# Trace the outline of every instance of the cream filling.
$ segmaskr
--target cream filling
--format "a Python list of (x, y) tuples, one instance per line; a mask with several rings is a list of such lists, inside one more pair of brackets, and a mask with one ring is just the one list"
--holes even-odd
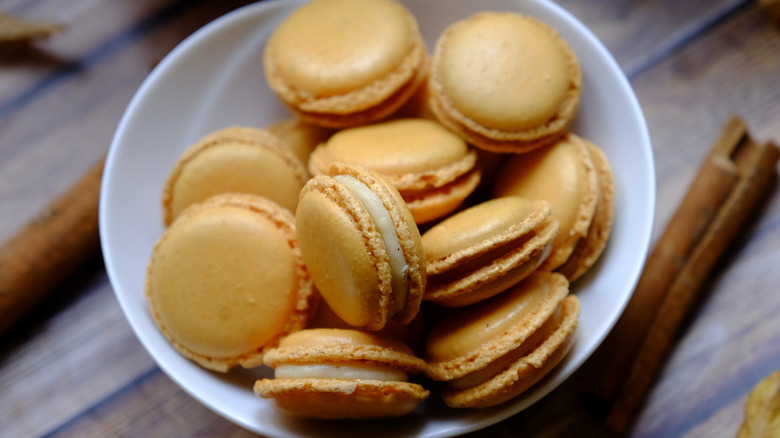
[(364, 206), (373, 220), (379, 232), (390, 260), (391, 274), (391, 285), (393, 301), (390, 316), (396, 313), (404, 307), (408, 289), (408, 265), (391, 217), (378, 195), (356, 178), (348, 175), (337, 175), (333, 178), (346, 187)]
[(275, 378), (283, 379), (307, 378), (368, 380), (397, 381), (406, 382), (408, 378), (407, 374), (403, 371), (398, 369), (374, 366), (348, 365), (330, 365), (318, 364), (296, 365), (279, 365), (275, 370)]

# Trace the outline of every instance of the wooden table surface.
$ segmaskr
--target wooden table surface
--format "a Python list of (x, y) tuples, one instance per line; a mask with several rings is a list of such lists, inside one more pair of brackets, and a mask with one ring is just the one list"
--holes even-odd
[[(105, 155), (123, 110), (153, 65), (188, 35), (215, 18), (246, 3), (240, 0), (217, 1), (147, 0), (0, 0), (0, 10), (31, 19), (65, 24), (63, 32), (27, 47), (0, 46), (0, 242), (7, 239)], [(561, 4), (587, 24), (613, 53), (633, 85), (647, 119), (653, 143), (657, 176), (657, 213), (654, 236), (658, 235), (678, 204), (701, 161), (731, 114), (743, 116), (754, 139), (780, 141), (780, 26), (753, 0), (628, 1), (560, 0)], [(250, 432), (228, 422), (194, 400), (161, 372), (134, 336), (113, 295), (99, 253), (95, 255), (45, 301), (0, 338), (0, 436), (251, 436)], [(742, 421), (745, 395), (756, 383), (780, 365), (780, 197), (774, 192), (757, 218), (745, 228), (706, 286), (704, 300), (696, 306), (638, 419), (632, 437), (733, 437)], [(529, 409), (473, 436), (601, 436), (600, 429), (583, 412), (574, 392), (577, 375)]]

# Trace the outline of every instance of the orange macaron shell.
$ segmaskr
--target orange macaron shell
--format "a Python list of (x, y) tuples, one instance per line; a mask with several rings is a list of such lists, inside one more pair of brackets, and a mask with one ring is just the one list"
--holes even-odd
[(586, 141), (573, 133), (569, 133), (553, 144), (526, 154), (514, 155), (505, 162), (499, 171), (492, 189), (493, 196), (518, 196), (530, 199), (549, 201), (552, 207), (551, 216), (559, 222), (560, 229), (553, 243), (552, 252), (540, 269), (555, 270), (566, 262), (582, 239), (587, 235), (595, 215), (600, 191), (598, 174)]
[(254, 390), (258, 396), (273, 399), (279, 407), (294, 415), (310, 418), (340, 419), (349, 418), (380, 418), (395, 417), (408, 414), (429, 396), (429, 392), (418, 384), (407, 381), (407, 373), (420, 373), (426, 367), (422, 360), (414, 356), (409, 348), (404, 344), (361, 331), (344, 329), (308, 329), (296, 333), (283, 340), (277, 348), (268, 352), (264, 362), (275, 370), (275, 379), (260, 379), (255, 383)]
[(412, 213), (417, 223), (424, 223), (443, 216), (457, 208), (475, 189), (481, 180), (481, 169), (476, 166), (477, 152), (460, 138), (436, 122), (425, 119), (399, 119), (343, 130), (337, 133), (313, 152), (309, 162), (309, 169), (312, 175), (323, 174), (332, 164), (341, 162), (362, 166), (380, 174), (396, 187)]
[(245, 194), (221, 194), (187, 208), (157, 241), (147, 268), (146, 293), (152, 315), (160, 330), (180, 353), (208, 369), (224, 372), (236, 365), (251, 367), (261, 364), (263, 353), (269, 348), (274, 347), (283, 336), (304, 328), (318, 298), (304, 264), (294, 231), (294, 219), (289, 211), (260, 196)]
[(267, 130), (240, 126), (232, 126), (208, 134), (184, 151), (175, 164), (165, 184), (162, 199), (165, 225), (169, 225), (187, 206), (221, 193), (250, 193), (264, 196), (294, 212), (298, 199), (298, 194), (309, 176), (304, 165), (284, 141)]
[(517, 197), (501, 197), (484, 202), (451, 216), (425, 232), (422, 237), (427, 261), (428, 284), (425, 299), (446, 306), (456, 307), (471, 304), (496, 295), (522, 280), (536, 270), (549, 254), (558, 226), (556, 221), (548, 220), (550, 213), (549, 203), (545, 201), (531, 201)]
[(360, 125), (384, 118), (402, 106), (426, 79), (429, 63), (427, 51), (415, 18), (401, 3), (391, 0), (316, 0), (298, 8), (277, 27), (269, 39), (264, 51), (264, 67), (268, 84), (281, 100), (303, 120), (317, 125), (338, 128)]
[[(297, 231), (304, 259), (314, 282), (326, 302), (342, 320), (353, 326), (373, 330), (382, 329), (390, 317), (405, 323), (411, 321), (418, 313), (426, 283), (425, 264), (419, 232), (408, 209), (395, 188), (377, 174), (356, 166), (334, 165), (328, 175), (320, 175), (313, 178), (304, 186), (296, 215)], [(355, 194), (354, 188), (359, 188), (362, 194)]]
[(560, 266), (557, 271), (563, 274), (572, 282), (584, 275), (596, 262), (600, 257), (605, 249), (611, 233), (614, 213), (614, 182), (612, 172), (608, 161), (604, 153), (597, 147), (588, 141), (589, 151), (594, 163), (597, 172), (599, 184), (599, 198), (591, 225), (586, 235), (578, 244), (565, 264)]
[(554, 367), (571, 348), (579, 314), (579, 302), (577, 297), (568, 293), (568, 280), (559, 273), (536, 272), (514, 287), (492, 298), (470, 306), (458, 309), (446, 315), (435, 324), (429, 335), (426, 346), (427, 375), (432, 379), (445, 382), (441, 389), (442, 398), (449, 407), (486, 407), (501, 403), (521, 393)]
[(581, 70), (576, 56), (568, 45), (553, 28), (534, 18), (520, 14), (485, 11), (450, 25), (440, 36), (435, 47), (428, 89), (431, 110), (442, 123), (479, 148), (495, 152), (524, 153), (548, 144), (566, 132), (578, 110), (581, 86)]

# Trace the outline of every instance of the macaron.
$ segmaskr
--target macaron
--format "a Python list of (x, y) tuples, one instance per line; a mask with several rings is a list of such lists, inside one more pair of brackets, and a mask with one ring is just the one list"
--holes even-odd
[(432, 379), (445, 382), (439, 394), (446, 405), (455, 408), (485, 408), (497, 405), (517, 397), (554, 369), (570, 351), (574, 343), (579, 313), (579, 302), (577, 296), (568, 294), (568, 282), (563, 275), (556, 273), (536, 272), (514, 287), (499, 295), (471, 306), (455, 309), (436, 323), (429, 334), (426, 346), (427, 375)]
[(283, 20), (270, 36), (263, 55), (265, 73), (268, 85), (285, 104), (301, 119), (316, 125), (339, 128), (369, 123), (384, 118), (402, 106), (426, 80), (430, 62), (426, 48), (415, 18), (404, 5), (394, 0), (315, 0), (298, 8)]
[(281, 139), (267, 130), (249, 127), (232, 126), (208, 134), (185, 150), (175, 164), (164, 186), (162, 200), (165, 224), (169, 225), (187, 206), (221, 193), (248, 193), (262, 195), (293, 212), (297, 204), (299, 191), (308, 179), (308, 173), (305, 166)]
[(475, 150), (459, 137), (433, 120), (411, 118), (386, 121), (370, 125), (341, 130), (313, 152), (309, 162), (309, 170), (313, 175), (322, 174), (334, 163), (342, 162), (362, 166), (381, 175), (397, 188), (418, 224), (426, 223), (451, 213), (473, 192), (480, 182), (481, 175)]
[(397, 417), (411, 413), (430, 393), (420, 385), (408, 381), (408, 373), (420, 373), (425, 367), (424, 362), (413, 355), (410, 349), (402, 343), (385, 339), (376, 335), (355, 330), (333, 329), (307, 329), (286, 337), (279, 346), (266, 354), (264, 363), (274, 369), (275, 379), (259, 379), (254, 386), (255, 393), (260, 397), (274, 399), (277, 406), (295, 415), (310, 418), (341, 419)]
[(424, 299), (449, 307), (465, 306), (486, 299), (504, 291), (527, 277), (537, 269), (550, 253), (553, 240), (558, 230), (558, 222), (550, 219), (550, 204), (546, 201), (530, 201), (521, 197), (507, 196), (486, 201), (448, 217), (425, 232), (421, 237), (425, 251), (428, 282)]
[(596, 211), (600, 196), (599, 177), (587, 142), (579, 136), (570, 133), (552, 145), (526, 154), (511, 156), (503, 165), (499, 171), (492, 190), (493, 196), (518, 196), (534, 200), (546, 200), (552, 205), (551, 217), (559, 222), (559, 231), (553, 243), (552, 252), (540, 269), (555, 270), (567, 262), (577, 248), (585, 239), (596, 215)]
[(277, 121), (267, 127), (268, 131), (278, 136), (281, 140), (285, 142), (302, 163), (308, 163), (310, 155), (318, 145), (326, 141), (334, 132), (334, 130), (310, 124), (294, 118)]
[(496, 152), (524, 153), (550, 143), (565, 133), (575, 116), (578, 108), (581, 90), (581, 69), (575, 53), (555, 29), (538, 19), (517, 13), (487, 11), (478, 13), (448, 26), (438, 39), (434, 51), (431, 72), (428, 82), (431, 108), (441, 122), (477, 147)]
[(263, 197), (247, 194), (221, 194), (191, 206), (164, 232), (155, 245), (148, 265), (145, 290), (151, 313), (161, 332), (181, 354), (208, 369), (224, 372), (239, 364), (245, 367), (261, 366), (264, 351), (276, 345), (283, 336), (304, 328), (318, 298), (308, 275), (295, 234), (294, 218), (288, 210)]
[(593, 219), (586, 235), (577, 245), (568, 260), (556, 270), (563, 274), (572, 282), (584, 275), (599, 259), (607, 246), (613, 223), (614, 209), (614, 178), (607, 157), (597, 146), (585, 140), (596, 170), (600, 191)]
[(297, 233), (304, 259), (315, 285), (332, 310), (344, 321), (354, 327), (375, 330), (381, 330), (390, 318), (407, 324), (418, 314), (426, 284), (425, 261), (419, 231), (409, 210), (398, 192), (393, 185), (377, 174), (359, 166), (340, 164), (331, 167), (327, 175), (314, 176), (303, 188), (296, 213)]

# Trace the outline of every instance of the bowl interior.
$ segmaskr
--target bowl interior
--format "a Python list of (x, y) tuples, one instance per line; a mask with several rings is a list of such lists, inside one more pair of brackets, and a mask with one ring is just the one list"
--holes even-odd
[(655, 184), (651, 146), (644, 119), (631, 87), (614, 60), (593, 34), (574, 17), (552, 2), (527, 0), (418, 0), (405, 2), (417, 18), (430, 50), (445, 27), (480, 10), (516, 11), (537, 17), (559, 30), (578, 55), (584, 72), (581, 108), (571, 130), (600, 146), (610, 161), (615, 176), (615, 209), (614, 225), (608, 247), (596, 267), (572, 286), (582, 303), (579, 333), (573, 351), (553, 373), (519, 398), (492, 409), (457, 411), (444, 407), (433, 397), (414, 413), (406, 418), (380, 422), (326, 422), (295, 420), (275, 410), (271, 402), (253, 396), (253, 380), (273, 374), (267, 367), (250, 370), (238, 369), (224, 375), (204, 370), (176, 353), (157, 329), (149, 312), (144, 293), (145, 269), (153, 246), (162, 232), (161, 189), (175, 161), (184, 149), (206, 133), (231, 125), (261, 126), (291, 116), (265, 85), (261, 53), (267, 36), (279, 21), (301, 2), (269, 0), (239, 9), (209, 24), (181, 43), (155, 68), (134, 96), (116, 131), (105, 167), (100, 207), (100, 232), (106, 267), (118, 301), (137, 336), (161, 369), (196, 399), (223, 416), (251, 430), (269, 436), (365, 436), (368, 430), (374, 436), (416, 435), (424, 437), (451, 436), (483, 428), (515, 414), (541, 398), (574, 372), (603, 340), (622, 311), (637, 280), (649, 245), (654, 209)]

